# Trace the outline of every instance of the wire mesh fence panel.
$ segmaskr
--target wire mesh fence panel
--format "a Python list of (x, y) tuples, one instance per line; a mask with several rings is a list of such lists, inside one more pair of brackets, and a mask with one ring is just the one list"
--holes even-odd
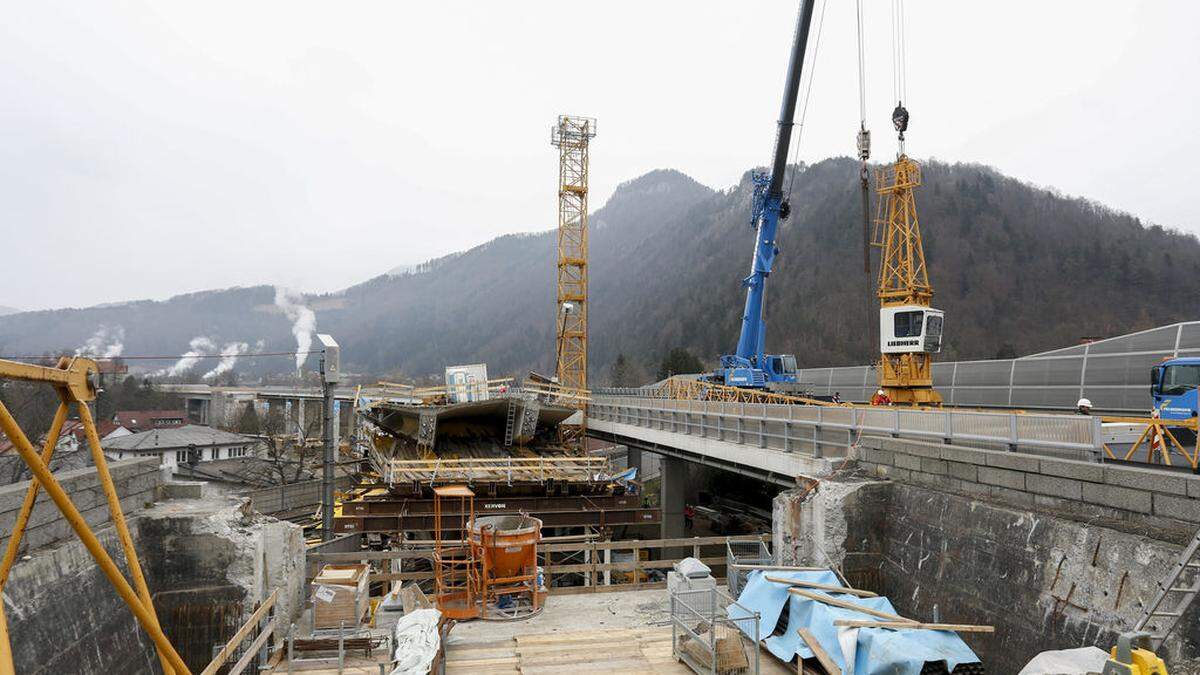
[(766, 542), (760, 541), (726, 541), (727, 560), (726, 573), (728, 590), (731, 596), (738, 597), (750, 570), (738, 569), (735, 565), (768, 565), (773, 562), (773, 558)]
[[(729, 675), (758, 674), (760, 670), (758, 643), (744, 636), (760, 636), (759, 615), (742, 606), (717, 587), (698, 589), (675, 588), (670, 595), (673, 655), (695, 672), (713, 675)], [(730, 616), (730, 607), (737, 607), (736, 618)]]

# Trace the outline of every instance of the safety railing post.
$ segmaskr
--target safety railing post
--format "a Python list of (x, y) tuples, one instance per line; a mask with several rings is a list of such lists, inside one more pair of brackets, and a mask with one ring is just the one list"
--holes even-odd
[(1011, 452), (1016, 452), (1018, 448), (1018, 426), (1017, 415), (1014, 413), (1008, 413), (1009, 417), (1009, 431), (1008, 450)]
[(953, 434), (954, 430), (953, 423), (953, 413), (947, 410), (942, 412), (945, 418), (943, 444), (952, 444)]
[(816, 408), (816, 421), (812, 428), (813, 458), (823, 458), (824, 454), (822, 445), (820, 441), (821, 429), (823, 418), (823, 410), (820, 408)]

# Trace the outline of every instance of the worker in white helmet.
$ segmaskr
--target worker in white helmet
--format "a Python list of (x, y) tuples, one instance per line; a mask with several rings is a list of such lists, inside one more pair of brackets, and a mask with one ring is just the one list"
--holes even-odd
[(1092, 404), (1090, 400), (1086, 398), (1082, 398), (1078, 400), (1076, 413), (1080, 415), (1091, 415), (1092, 409)]

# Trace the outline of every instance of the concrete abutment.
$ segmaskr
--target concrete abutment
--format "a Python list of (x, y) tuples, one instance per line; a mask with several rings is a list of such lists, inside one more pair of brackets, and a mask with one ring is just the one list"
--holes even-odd
[[(111, 463), (114, 480), (139, 488), (123, 500), (126, 519), (164, 631), (193, 671), (198, 673), (211, 659), (213, 646), (229, 639), (258, 601), (277, 589), (279, 613), (287, 623), (303, 605), (304, 543), (300, 527), (253, 513), (243, 499), (221, 496), (165, 500), (154, 504), (155, 495), (166, 493), (155, 458)], [(29, 547), (14, 566), (3, 597), (17, 672), (30, 674), (75, 672), (156, 673), (159, 667), (153, 644), (84, 548), (43, 493), (40, 499)], [(85, 513), (99, 540), (128, 578), (124, 556), (102, 501)], [(81, 508), (99, 490), (94, 467), (69, 473), (61, 483)], [(21, 493), (22, 484), (4, 488)]]
[[(1129, 629), (1156, 592), (1157, 584), (1196, 529), (1200, 478), (1122, 466), (1093, 464), (895, 439), (863, 438), (843, 471), (812, 488), (800, 487), (781, 493), (775, 498), (773, 532), (776, 556), (780, 564), (840, 564), (851, 583), (887, 595), (902, 615), (921, 620), (995, 625), (996, 634), (962, 634), (993, 673), (1015, 673), (1039, 651), (1095, 645), (1107, 648), (1121, 632)], [(1200, 673), (1200, 612), (1193, 606), (1160, 651), (1176, 673)]]

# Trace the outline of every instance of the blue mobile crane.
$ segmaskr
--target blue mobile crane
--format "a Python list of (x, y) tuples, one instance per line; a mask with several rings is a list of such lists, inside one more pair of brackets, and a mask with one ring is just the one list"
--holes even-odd
[(758, 228), (750, 275), (742, 281), (747, 290), (740, 336), (735, 353), (721, 356), (719, 368), (707, 377), (710, 381), (731, 386), (765, 388), (774, 383), (797, 383), (797, 369), (795, 355), (768, 355), (764, 353), (766, 326), (764, 311), (766, 283), (779, 250), (776, 244), (776, 235), (779, 221), (788, 218), (790, 207), (783, 194), (783, 185), (804, 58), (813, 12), (814, 0), (804, 0), (799, 15), (788, 68), (774, 151), (774, 159), (770, 173), (756, 172), (752, 175), (754, 191), (750, 226)]

